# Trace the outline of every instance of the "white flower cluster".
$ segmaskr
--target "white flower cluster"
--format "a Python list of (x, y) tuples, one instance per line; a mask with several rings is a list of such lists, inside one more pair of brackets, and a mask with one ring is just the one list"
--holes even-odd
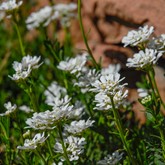
[(13, 65), (13, 69), (17, 72), (14, 74), (12, 75), (14, 76), (9, 76), (11, 79), (16, 81), (22, 79), (26, 79), (30, 74), (32, 70), (37, 68), (42, 64), (38, 64), (38, 61), (39, 63), (41, 57), (33, 56), (35, 57), (33, 57), (29, 55), (23, 57), (21, 62), (14, 61)]
[(61, 70), (67, 71), (71, 73), (72, 74), (74, 74), (81, 71), (85, 64), (86, 64), (87, 60), (87, 54), (85, 53), (82, 55), (78, 55), (74, 58), (68, 59), (65, 61), (61, 61), (57, 67)]
[(27, 29), (30, 30), (37, 28), (40, 26), (46, 27), (52, 21), (56, 19), (60, 20), (61, 24), (64, 26), (69, 26), (71, 18), (72, 18), (76, 17), (74, 13), (74, 11), (77, 7), (77, 5), (73, 3), (69, 3), (71, 4), (59, 4), (52, 6), (45, 6), (45, 7), (40, 9), (39, 11), (31, 13), (31, 14), (27, 19), (26, 21)]
[(150, 39), (150, 35), (154, 32), (154, 28), (151, 26), (152, 27), (148, 27), (147, 25), (143, 27), (140, 27), (138, 31), (133, 30), (129, 32), (128, 32), (127, 36), (123, 37), (122, 43), (124, 43), (124, 46), (128, 46), (129, 45), (134, 46), (138, 46), (141, 50), (137, 53), (134, 54), (133, 58), (128, 58), (127, 63), (126, 65), (129, 67), (134, 67), (138, 69), (142, 69), (142, 70), (146, 69), (151, 66), (156, 64), (160, 57), (163, 55), (165, 46), (165, 34), (163, 34), (159, 37)]
[(83, 107), (82, 106), (80, 107), (74, 106), (70, 104), (70, 97), (69, 99), (67, 95), (65, 97), (60, 99), (56, 98), (51, 106), (52, 106), (52, 111), (48, 110), (43, 112), (35, 113), (34, 113), (32, 117), (27, 119), (26, 122), (26, 123), (28, 126), (28, 128), (32, 128), (36, 130), (54, 129), (56, 127), (57, 123), (61, 121), (70, 119), (74, 118), (81, 117), (82, 111), (83, 111)]
[(17, 4), (16, 0), (10, 0), (3, 2), (0, 6), (0, 21), (2, 19), (7, 15), (9, 19), (10, 15), (10, 12), (16, 9), (17, 9), (22, 5), (23, 1), (19, 1)]
[(30, 113), (34, 111), (29, 107), (25, 105), (23, 105), (19, 107), (19, 111), (20, 110), (26, 113)]
[(85, 93), (89, 91), (91, 87), (91, 83), (95, 81), (99, 75), (99, 71), (98, 73), (95, 69), (90, 69), (86, 67), (83, 67), (81, 71), (76, 75), (77, 81), (73, 83), (75, 84), (73, 85), (80, 87), (82, 93)]
[(68, 97), (63, 98), (65, 99), (60, 100), (57, 103), (57, 105), (54, 105), (52, 109), (53, 109), (52, 111), (48, 110), (43, 112), (35, 113), (33, 114), (32, 118), (28, 118), (26, 121), (26, 123), (28, 126), (29, 127), (37, 130), (38, 129), (42, 130), (49, 129), (53, 129), (55, 128), (57, 123), (65, 119), (72, 118), (71, 112), (75, 110), (74, 109), (73, 105), (70, 105)]
[(112, 152), (112, 155), (108, 155), (103, 159), (105, 160), (101, 160), (96, 164), (99, 165), (114, 165), (118, 164), (121, 159), (122, 159), (123, 153), (119, 154), (118, 150), (117, 152), (116, 150), (113, 154)]
[(38, 146), (39, 145), (40, 145), (46, 141), (46, 140), (49, 136), (49, 135), (46, 137), (44, 137), (44, 131), (41, 135), (41, 133), (36, 134), (32, 140), (30, 139), (25, 139), (24, 145), (22, 146), (17, 146), (18, 149), (25, 150), (33, 150), (37, 148)]
[(57, 102), (55, 100), (59, 99), (66, 95), (67, 95), (66, 89), (57, 84), (57, 82), (53, 81), (55, 82), (52, 82), (50, 86), (48, 86), (47, 90), (45, 90), (44, 94), (46, 97), (46, 101), (45, 101), (48, 105), (52, 105), (55, 103), (53, 102)]
[(58, 4), (54, 6), (55, 13), (56, 12), (58, 12), (58, 18), (60, 21), (61, 25), (65, 27), (69, 27), (70, 25), (70, 21), (72, 18), (76, 18), (77, 16), (74, 12), (77, 8), (77, 4), (73, 3), (69, 3), (71, 4)]
[(120, 106), (124, 101), (124, 100), (127, 96), (128, 90), (123, 91), (123, 89), (126, 84), (124, 84), (120, 85), (120, 82), (125, 78), (121, 78), (120, 80), (120, 74), (118, 73), (109, 73), (111, 74), (101, 75), (95, 82), (91, 84), (94, 87), (90, 89), (92, 91), (97, 93), (99, 93), (95, 95), (95, 102), (97, 103), (95, 109), (102, 110), (108, 110), (112, 108), (112, 98), (116, 107)]
[(147, 47), (144, 51), (142, 50), (138, 52), (140, 53), (135, 53), (133, 56), (133, 58), (129, 58), (128, 57), (126, 66), (131, 67), (139, 68), (144, 69), (148, 67), (149, 66), (156, 64), (156, 63), (161, 56), (163, 55), (163, 51), (158, 51), (153, 49), (149, 49)]
[(138, 28), (140, 29), (136, 31), (136, 30), (129, 31), (127, 35), (128, 36), (123, 37), (122, 42), (124, 45), (124, 47), (129, 46), (127, 45), (135, 46), (139, 44), (140, 43), (147, 41), (152, 33), (154, 32), (154, 28), (153, 26), (149, 27), (148, 26), (147, 24), (146, 26)]
[(8, 110), (4, 113), (0, 114), (0, 116), (8, 116), (12, 113), (16, 111), (17, 107), (17, 105), (16, 104), (12, 105), (11, 102), (8, 102), (4, 104), (4, 107)]
[[(86, 138), (81, 138), (72, 136), (68, 136), (68, 137), (64, 139), (64, 143), (68, 156), (70, 161), (78, 160), (79, 159), (79, 155), (83, 153), (84, 151), (84, 145), (86, 144), (85, 139)], [(59, 141), (57, 141), (54, 147), (55, 148), (55, 152), (64, 154), (64, 151), (62, 145)], [(65, 158), (63, 157), (60, 158), (62, 159), (60, 160), (65, 161)]]
[(86, 129), (92, 126), (93, 126), (93, 124), (95, 121), (88, 119), (86, 122), (85, 120), (73, 121), (69, 124), (71, 125), (65, 125), (64, 130), (66, 132), (73, 134), (78, 134), (82, 132)]

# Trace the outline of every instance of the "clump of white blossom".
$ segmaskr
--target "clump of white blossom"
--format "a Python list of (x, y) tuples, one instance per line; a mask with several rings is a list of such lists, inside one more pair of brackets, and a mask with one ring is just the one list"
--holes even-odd
[[(86, 144), (85, 139), (86, 138), (82, 138), (71, 136), (67, 136), (69, 137), (64, 138), (64, 143), (68, 156), (69, 160), (71, 161), (78, 160), (81, 153), (82, 154), (84, 151), (84, 145)], [(57, 140), (56, 139), (56, 143), (54, 147), (55, 148), (55, 152), (59, 153), (64, 154), (64, 151), (61, 143)], [(64, 161), (65, 161), (65, 159), (62, 155), (61, 160)]]
[(163, 52), (162, 51), (158, 51), (154, 49), (150, 49), (146, 48), (143, 52), (143, 50), (139, 51), (139, 53), (135, 53), (133, 56), (133, 58), (128, 58), (126, 66), (131, 67), (139, 68), (143, 69), (148, 67), (149, 66), (156, 64), (156, 63), (158, 60), (163, 54)]
[(61, 24), (66, 27), (69, 26), (70, 26), (70, 21), (71, 19), (76, 17), (75, 13), (73, 12), (76, 10), (77, 6), (75, 3), (70, 3), (68, 4), (57, 4), (53, 6), (46, 6), (42, 8), (38, 11), (31, 13), (29, 17), (26, 20), (27, 29), (30, 30), (37, 28), (41, 26), (45, 27), (49, 25), (53, 20), (60, 20)]
[(96, 121), (92, 120), (92, 122), (89, 118), (86, 122), (85, 120), (73, 121), (69, 124), (71, 125), (65, 125), (64, 127), (64, 131), (72, 134), (78, 134), (82, 132), (86, 129), (93, 126), (93, 123)]
[(26, 150), (32, 150), (36, 149), (39, 145), (43, 144), (49, 136), (49, 135), (46, 137), (44, 137), (45, 133), (43, 131), (42, 135), (41, 133), (36, 134), (32, 140), (30, 139), (25, 139), (24, 144), (23, 146), (17, 146), (17, 149)]
[(66, 61), (61, 61), (57, 67), (61, 70), (71, 72), (69, 73), (74, 74), (81, 71), (85, 64), (86, 64), (87, 60), (87, 54), (85, 53), (81, 55), (78, 55), (74, 58), (66, 59)]
[(14, 69), (16, 73), (14, 74), (12, 75), (14, 76), (9, 76), (11, 79), (16, 81), (21, 79), (25, 79), (29, 76), (33, 69), (35, 69), (40, 68), (38, 67), (42, 64), (38, 64), (40, 60), (41, 57), (26, 55), (28, 56), (25, 56), (23, 57), (21, 62), (14, 61), (13, 65), (13, 69)]
[(22, 5), (23, 1), (19, 1), (17, 4), (16, 0), (7, 0), (9, 1), (5, 1), (0, 4), (0, 20), (4, 18), (5, 18), (6, 15), (8, 19), (9, 18), (11, 17), (11, 13), (12, 11), (17, 9)]
[(120, 152), (116, 151), (111, 154), (113, 155), (107, 155), (104, 159), (97, 162), (97, 165), (117, 165), (119, 163), (123, 156), (123, 153), (119, 154), (119, 153)]
[(69, 27), (71, 23), (70, 20), (77, 17), (77, 16), (74, 12), (77, 8), (77, 4), (73, 3), (68, 3), (70, 4), (56, 4), (54, 7), (53, 5), (54, 11), (58, 13), (58, 20), (60, 21), (61, 25), (65, 27)]
[(127, 45), (136, 46), (140, 43), (147, 41), (152, 33), (154, 32), (154, 27), (152, 26), (150, 27), (149, 28), (147, 24), (146, 26), (142, 27), (141, 27), (136, 31), (137, 30), (132, 30), (128, 32), (127, 36), (123, 37), (122, 42), (124, 45), (124, 47), (129, 46)]
[(19, 110), (20, 110), (26, 113), (30, 113), (34, 111), (29, 107), (25, 105), (21, 105), (23, 106), (19, 106)]
[(45, 102), (49, 105), (53, 105), (55, 101), (56, 100), (61, 98), (65, 95), (67, 95), (66, 89), (65, 88), (60, 86), (57, 82), (53, 81), (55, 82), (52, 82), (50, 86), (48, 86), (44, 93), (45, 97), (46, 95), (46, 100)]
[(0, 114), (0, 116), (8, 116), (12, 113), (16, 111), (17, 107), (17, 106), (15, 103), (13, 106), (11, 102), (8, 102), (4, 104), (4, 107), (8, 110), (4, 113)]
[(120, 78), (120, 74), (118, 73), (109, 73), (111, 74), (102, 75), (94, 82), (91, 84), (93, 88), (89, 89), (92, 91), (97, 93), (95, 96), (96, 107), (93, 109), (104, 110), (108, 110), (112, 108), (112, 100), (116, 107), (118, 107), (124, 102), (126, 97), (127, 97), (128, 91), (129, 90), (124, 90), (124, 86), (127, 84), (122, 84), (121, 86), (120, 82), (125, 78)]

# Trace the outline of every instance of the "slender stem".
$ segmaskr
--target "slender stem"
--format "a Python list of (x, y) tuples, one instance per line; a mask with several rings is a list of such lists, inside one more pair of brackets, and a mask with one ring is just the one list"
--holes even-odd
[(163, 151), (163, 157), (165, 160), (165, 139), (164, 134), (161, 128), (159, 127), (158, 129), (160, 134), (161, 140), (161, 144)]
[(23, 56), (27, 55), (25, 53), (25, 52), (23, 44), (21, 37), (20, 31), (19, 30), (18, 25), (16, 21), (14, 21), (14, 26), (16, 30), (19, 42), (22, 55)]
[(48, 149), (52, 159), (53, 159), (56, 164), (58, 163), (56, 161), (53, 157), (53, 153), (50, 145), (50, 141), (48, 140), (46, 141), (48, 148)]
[(91, 58), (94, 65), (95, 65), (96, 69), (99, 69), (99, 67), (95, 59), (89, 46), (88, 43), (85, 33), (84, 28), (82, 21), (81, 8), (81, 0), (78, 0), (78, 15), (80, 27), (83, 38), (85, 44), (89, 54)]
[(132, 164), (132, 165), (136, 165), (136, 163), (132, 156), (133, 155), (130, 149), (126, 140), (124, 131), (122, 127), (122, 124), (120, 116), (118, 111), (115, 107), (113, 99), (113, 97), (110, 97), (112, 106), (113, 113), (116, 125), (121, 139), (126, 151), (127, 151), (128, 156), (130, 161)]
[(61, 141), (64, 153), (65, 158), (68, 165), (71, 165), (67, 152), (64, 142), (62, 134), (61, 125), (59, 124), (58, 126), (59, 134)]
[(38, 100), (37, 99), (33, 90), (31, 86), (30, 88), (26, 83), (27, 82), (25, 82), (27, 89), (28, 90), (25, 90), (29, 96), (31, 103), (33, 107), (33, 109), (35, 112), (39, 112)]
[(43, 161), (44, 165), (47, 165), (47, 163), (45, 159), (41, 153), (36, 149), (35, 152), (41, 159)]
[[(147, 75), (153, 91), (154, 92), (153, 95), (156, 108), (158, 107), (158, 103), (157, 101), (158, 97), (160, 99), (163, 106), (164, 106), (163, 102), (159, 93), (156, 82), (154, 76), (154, 71), (152, 67), (149, 71), (148, 69)], [(159, 125), (158, 128), (158, 129), (160, 136), (161, 140), (161, 144), (163, 151), (163, 156), (165, 159), (165, 139), (163, 131), (157, 118), (157, 116), (158, 115), (154, 116), (156, 124)]]
[(155, 96), (160, 99), (161, 103), (165, 110), (165, 104), (163, 102), (158, 89), (155, 79), (154, 74), (154, 70), (152, 67), (147, 73), (149, 80), (152, 86), (154, 93), (155, 91)]

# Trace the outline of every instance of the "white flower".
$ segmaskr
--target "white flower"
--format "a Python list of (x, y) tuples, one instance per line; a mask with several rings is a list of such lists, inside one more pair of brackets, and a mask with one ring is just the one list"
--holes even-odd
[(101, 160), (96, 164), (101, 165), (117, 165), (122, 158), (123, 154), (122, 152), (120, 155), (118, 151), (114, 151), (116, 152), (112, 153), (112, 155), (108, 155), (103, 159), (105, 160)]
[(165, 48), (165, 34), (162, 34), (161, 36), (154, 38), (149, 42), (147, 46), (151, 49), (155, 49), (160, 50), (164, 48)]
[(121, 65), (119, 64), (111, 64), (106, 68), (102, 68), (101, 73), (101, 75), (106, 75), (114, 73), (118, 73), (120, 71), (121, 67)]
[[(67, 153), (70, 161), (78, 160), (79, 159), (79, 155), (83, 153), (84, 151), (84, 145), (86, 144), (85, 139), (86, 138), (82, 138), (71, 136), (70, 136), (65, 139), (64, 140), (64, 144), (66, 148)], [(54, 148), (55, 148), (55, 152), (64, 154), (63, 147), (62, 149), (62, 145), (61, 143), (57, 141)], [(60, 158), (64, 161), (65, 159), (64, 157)]]
[(153, 26), (149, 27), (148, 26), (147, 24), (146, 26), (138, 28), (140, 29), (136, 31), (134, 30), (128, 32), (127, 36), (123, 37), (122, 42), (124, 45), (124, 47), (129, 46), (127, 45), (135, 46), (139, 44), (140, 43), (147, 41), (152, 33), (154, 32), (154, 28)]
[(23, 105), (19, 107), (20, 110), (26, 113), (28, 113), (33, 112), (32, 108), (31, 110), (30, 107), (26, 106), (27, 105)]
[(92, 120), (92, 122), (89, 118), (86, 122), (85, 120), (73, 121), (69, 124), (71, 125), (65, 125), (65, 126), (64, 130), (68, 132), (69, 133), (73, 134), (77, 134), (82, 132), (86, 129), (93, 126), (93, 123), (96, 121)]
[(5, 2), (3, 2), (0, 6), (0, 11), (4, 11), (7, 12), (18, 8), (22, 5), (23, 1), (18, 1), (20, 2), (16, 3), (16, 0), (9, 0)]
[(45, 102), (49, 105), (53, 105), (55, 101), (55, 99), (59, 99), (63, 96), (66, 95), (67, 91), (66, 93), (66, 89), (57, 84), (57, 82), (53, 81), (55, 82), (52, 82), (50, 86), (49, 85), (46, 91), (45, 89), (44, 95), (46, 96), (46, 100)]
[(40, 145), (45, 142), (45, 141), (49, 136), (49, 135), (46, 137), (44, 137), (44, 131), (41, 135), (41, 133), (36, 134), (32, 140), (28, 139), (25, 139), (24, 146), (17, 146), (17, 149), (27, 150), (31, 150), (36, 149), (38, 145)]
[(0, 114), (0, 116), (7, 116), (16, 111), (17, 107), (16, 104), (12, 105), (11, 102), (8, 102), (4, 104), (4, 107), (8, 110), (4, 113)]
[(156, 64), (156, 63), (158, 60), (163, 54), (163, 53), (164, 52), (151, 49), (147, 49), (146, 47), (145, 51), (142, 51), (142, 50), (138, 53), (134, 54), (133, 58), (128, 58), (126, 66), (131, 67), (140, 68), (138, 69), (142, 68), (146, 68), (148, 66)]
[(73, 108), (71, 112), (70, 112), (68, 117), (71, 118), (73, 118), (80, 119), (84, 113), (85, 106), (79, 101), (75, 101), (77, 102), (75, 103)]
[(87, 55), (86, 53), (82, 55), (78, 55), (74, 58), (69, 59), (65, 61), (61, 61), (58, 66), (59, 69), (66, 71), (68, 71), (72, 74), (73, 74), (82, 70), (82, 69), (86, 63), (87, 61)]
[[(109, 96), (104, 93), (97, 93), (99, 94), (95, 95), (95, 99), (94, 102), (96, 102), (96, 107), (93, 109), (102, 110), (110, 110), (112, 108), (112, 104), (110, 96)], [(115, 106), (115, 108), (117, 108), (121, 105), (124, 104), (125, 100), (126, 96), (127, 98), (128, 90), (125, 90), (124, 93), (122, 89), (120, 89), (120, 90), (116, 92), (112, 98)]]
[(70, 4), (57, 4), (53, 7), (54, 9), (58, 14), (58, 18), (60, 21), (61, 25), (65, 27), (69, 27), (70, 25), (70, 21), (71, 19), (76, 17), (77, 16), (74, 12), (74, 10), (78, 9), (77, 8), (77, 4), (73, 3), (68, 3)]
[(70, 100), (66, 99), (68, 98), (66, 97), (62, 99), (57, 101), (56, 104), (53, 105), (52, 110), (53, 111), (46, 110), (48, 111), (38, 113), (34, 113), (32, 117), (33, 118), (29, 118), (26, 120), (26, 124), (29, 126), (26, 128), (32, 128), (36, 130), (54, 129), (55, 128), (57, 123), (63, 121), (61, 120), (66, 120), (71, 118), (74, 117), (74, 116), (70, 114), (74, 112), (73, 105), (70, 105)]
[(29, 55), (28, 55), (24, 57), (23, 56), (21, 63), (16, 61), (14, 61), (13, 65), (13, 69), (17, 72), (11, 76), (13, 77), (9, 76), (12, 80), (16, 80), (23, 79), (27, 78), (30, 74), (33, 68), (34, 69), (38, 68), (41, 64), (38, 64), (38, 61), (39, 63), (41, 57), (33, 56), (35, 57), (33, 57)]
[(148, 94), (148, 90), (147, 89), (139, 88), (137, 90), (139, 97), (146, 97)]
[(121, 78), (120, 80), (120, 74), (118, 73), (113, 73), (111, 74), (105, 75), (101, 75), (100, 79), (95, 81), (95, 82), (91, 84), (94, 88), (91, 89), (91, 91), (95, 92), (99, 93), (97, 92), (102, 92), (110, 95), (114, 95), (115, 92), (116, 94), (116, 90), (117, 90), (125, 85), (126, 84), (120, 85), (118, 84), (125, 78)]
[(76, 74), (77, 80), (79, 82), (75, 82), (74, 85), (80, 87), (82, 93), (84, 93), (88, 92), (91, 86), (91, 82), (92, 83), (97, 80), (100, 75), (99, 74), (95, 69), (91, 69), (84, 67), (83, 67), (81, 71), (77, 76)]
[(46, 26), (53, 20), (57, 18), (58, 18), (58, 13), (54, 12), (51, 6), (45, 6), (45, 7), (36, 12), (31, 13), (31, 14), (27, 19), (26, 21), (27, 29), (30, 30), (37, 28), (41, 25), (45, 27)]

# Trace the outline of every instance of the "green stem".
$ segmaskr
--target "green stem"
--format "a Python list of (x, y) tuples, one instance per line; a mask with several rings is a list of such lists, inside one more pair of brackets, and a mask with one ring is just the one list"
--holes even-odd
[(54, 51), (51, 45), (48, 45), (48, 47), (51, 52), (55, 58), (58, 63), (60, 62), (60, 60), (57, 55)]
[(161, 144), (163, 151), (163, 157), (165, 160), (165, 139), (164, 134), (161, 128), (160, 127), (158, 128), (160, 135), (161, 140)]
[(126, 140), (124, 131), (122, 127), (122, 124), (120, 116), (118, 111), (115, 107), (114, 100), (113, 102), (113, 97), (110, 97), (111, 101), (112, 107), (114, 118), (119, 134), (123, 144), (128, 155), (129, 159), (132, 164), (132, 165), (136, 165), (136, 163), (133, 157), (133, 155), (130, 149)]
[[(163, 102), (159, 93), (156, 82), (154, 76), (154, 69), (152, 68), (150, 68), (147, 73), (148, 78), (152, 88), (153, 93), (154, 91), (153, 95), (156, 108), (158, 107), (158, 103), (157, 99), (159, 98), (163, 106), (164, 106)], [(164, 134), (161, 127), (160, 126), (160, 124), (157, 118), (157, 114), (156, 116), (154, 116), (156, 123), (156, 125), (159, 125), (158, 127), (159, 135), (160, 133), (161, 144), (163, 151), (163, 156), (165, 160), (165, 139)]]
[[(147, 73), (150, 83), (152, 87), (153, 92), (154, 90), (155, 97), (160, 99), (161, 103), (165, 110), (165, 104), (164, 104), (159, 92), (155, 79), (154, 73), (154, 69), (152, 68), (150, 69), (149, 69)], [(157, 98), (155, 101), (157, 102)]]
[(71, 165), (67, 152), (64, 142), (62, 134), (61, 125), (59, 124), (58, 126), (59, 134), (61, 141), (64, 153), (65, 158), (68, 165)]
[(19, 30), (18, 25), (16, 21), (14, 21), (14, 26), (16, 30), (19, 42), (22, 55), (23, 56), (27, 55), (25, 53), (25, 51), (23, 45), (22, 38), (21, 40), (21, 35)]
[(41, 153), (36, 149), (35, 152), (38, 156), (39, 157), (40, 157), (44, 164), (45, 165), (47, 165), (47, 163), (45, 159)]
[(78, 15), (80, 27), (83, 38), (85, 44), (89, 54), (91, 58), (93, 63), (98, 71), (99, 67), (95, 59), (89, 46), (88, 43), (85, 33), (84, 28), (82, 21), (81, 8), (81, 0), (78, 0)]
[(56, 161), (53, 157), (53, 153), (50, 145), (50, 141), (48, 140), (46, 141), (48, 148), (49, 152), (51, 156), (51, 157), (56, 164), (58, 163)]
[(27, 86), (27, 85), (26, 83), (27, 89), (26, 91), (29, 96), (31, 103), (33, 107), (33, 109), (35, 112), (39, 112), (38, 100), (37, 99), (32, 88), (32, 87)]

